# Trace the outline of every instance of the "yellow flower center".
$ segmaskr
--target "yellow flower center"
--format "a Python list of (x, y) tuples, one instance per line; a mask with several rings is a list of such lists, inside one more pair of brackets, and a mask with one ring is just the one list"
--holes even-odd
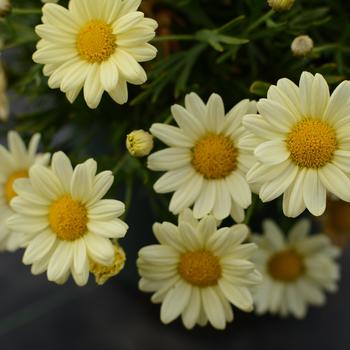
[(329, 162), (330, 162), (337, 147), (336, 132), (329, 124), (323, 121), (315, 119), (309, 119), (307, 118), (297, 123), (289, 134), (287, 140), (287, 146), (291, 154), (291, 158), (299, 167), (306, 168), (320, 168)]
[(71, 195), (64, 195), (54, 202), (51, 206), (49, 212), (49, 222), (52, 230), (57, 235), (59, 239), (67, 241), (73, 241), (85, 235), (87, 231), (87, 211), (84, 205), (78, 201), (72, 199)]
[(116, 37), (113, 33), (112, 27), (108, 24), (101, 20), (91, 20), (82, 27), (77, 37), (76, 46), (79, 53), (82, 58), (87, 61), (91, 63), (100, 63), (108, 59), (114, 52), (116, 48)]
[(94, 274), (97, 285), (102, 285), (106, 282), (112, 277), (116, 275), (123, 269), (125, 262), (126, 258), (124, 250), (119, 246), (114, 246), (115, 252), (114, 261), (111, 266), (102, 265), (94, 261), (90, 261), (90, 271)]
[(231, 139), (221, 134), (216, 134), (210, 133), (199, 140), (193, 148), (192, 160), (192, 164), (196, 171), (201, 174), (207, 179), (219, 179), (224, 178), (229, 175), (232, 171), (236, 169), (237, 165), (238, 150), (235, 147)]
[(16, 198), (17, 194), (16, 192), (15, 192), (13, 187), (14, 181), (20, 178), (28, 178), (28, 171), (26, 170), (21, 170), (14, 173), (8, 178), (6, 183), (5, 184), (5, 198), (8, 204), (15, 196)]
[(276, 280), (287, 282), (291, 282), (295, 280), (303, 274), (304, 270), (304, 265), (303, 258), (299, 254), (292, 250), (285, 250), (277, 253), (271, 257), (268, 263), (268, 271), (271, 276)]
[(216, 285), (218, 280), (221, 276), (222, 271), (219, 259), (215, 256), (209, 251), (205, 250), (197, 250), (199, 251), (187, 252), (181, 255), (180, 261), (178, 267), (178, 271), (181, 277), (186, 281), (191, 284), (195, 286), (202, 287), (206, 287)]

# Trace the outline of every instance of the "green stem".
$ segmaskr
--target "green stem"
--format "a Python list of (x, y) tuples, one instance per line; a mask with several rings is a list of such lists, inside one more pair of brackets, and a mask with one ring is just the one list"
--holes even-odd
[(16, 15), (20, 15), (37, 14), (42, 14), (42, 12), (41, 8), (12, 8), (11, 13)]
[(265, 14), (257, 20), (250, 25), (247, 29), (246, 33), (248, 33), (255, 29), (256, 28), (261, 24), (263, 23), (272, 16), (275, 12), (274, 10), (271, 10)]
[(124, 214), (123, 213), (122, 218), (124, 221), (126, 217), (131, 203), (133, 191), (133, 182), (131, 177), (130, 176), (126, 182), (126, 192), (124, 201), (125, 205), (125, 209), (126, 207)]
[(171, 41), (193, 41), (197, 40), (194, 35), (163, 35), (165, 36), (161, 36), (155, 37), (152, 41), (152, 42), (156, 42)]
[(123, 166), (129, 156), (130, 155), (126, 152), (125, 152), (121, 159), (120, 159), (112, 170), (113, 175), (116, 175), (118, 172)]

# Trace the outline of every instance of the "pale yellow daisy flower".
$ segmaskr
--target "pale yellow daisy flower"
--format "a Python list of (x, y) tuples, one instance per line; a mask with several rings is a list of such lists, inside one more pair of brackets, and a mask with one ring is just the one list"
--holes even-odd
[(181, 315), (183, 323), (187, 329), (191, 329), (197, 324), (204, 327), (208, 322), (217, 329), (224, 329), (227, 322), (233, 321), (233, 313), (230, 303), (244, 311), (249, 312), (253, 310), (253, 300), (249, 288), (260, 282), (261, 276), (255, 269), (255, 265), (249, 260), (256, 250), (256, 244), (241, 244), (248, 236), (248, 227), (241, 224), (217, 229), (216, 220), (212, 215), (206, 217), (199, 221), (194, 218), (191, 210), (187, 209), (180, 215), (178, 227), (168, 222), (156, 223), (153, 228), (154, 233), (160, 244), (145, 247), (140, 250), (137, 264), (141, 278), (139, 286), (142, 291), (154, 293), (151, 299), (153, 303), (162, 303), (160, 315), (163, 323), (168, 324)]
[(239, 143), (245, 132), (241, 124), (243, 115), (256, 112), (255, 102), (244, 100), (237, 104), (226, 115), (223, 102), (220, 96), (216, 94), (212, 94), (207, 103), (203, 102), (197, 94), (191, 93), (185, 97), (185, 108), (179, 105), (172, 106), (172, 114), (179, 127), (156, 123), (152, 125), (150, 130), (153, 135), (170, 147), (152, 154), (148, 157), (148, 166), (151, 170), (168, 172), (155, 183), (154, 188), (156, 192), (161, 193), (175, 192), (171, 200), (169, 208), (175, 215), (193, 205), (193, 213), (196, 218), (200, 218), (210, 213), (220, 220), (225, 218), (231, 214), (236, 222), (242, 222), (244, 218), (244, 211), (251, 203), (251, 191), (245, 177), (248, 170), (253, 164), (254, 159), (250, 151), (246, 151), (240, 148)]
[(37, 134), (32, 137), (27, 148), (17, 132), (11, 130), (8, 134), (8, 151), (4, 146), (0, 145), (0, 250), (16, 250), (19, 246), (16, 233), (7, 228), (6, 223), (7, 219), (14, 213), (10, 205), (11, 200), (18, 195), (14, 189), (14, 182), (18, 179), (28, 177), (28, 173), (31, 166), (35, 164), (40, 164), (45, 165), (49, 162), (50, 154), (38, 154), (37, 152), (40, 139), (40, 135)]
[(137, 11), (142, 0), (70, 0), (68, 9), (56, 4), (46, 4), (43, 8), (43, 24), (36, 26), (36, 32), (41, 38), (37, 45), (37, 50), (32, 57), (34, 61), (44, 65), (44, 74), (49, 77), (48, 85), (52, 88), (59, 88), (66, 94), (69, 101), (73, 102), (83, 88), (86, 102), (90, 108), (95, 108), (99, 105), (103, 92), (105, 91), (119, 104), (127, 103), (128, 97), (127, 82), (138, 85), (144, 83), (147, 79), (146, 73), (139, 63), (153, 59), (156, 55), (157, 50), (147, 42), (154, 37), (157, 26), (156, 21), (145, 17), (142, 12)]
[(48, 279), (57, 283), (65, 283), (71, 273), (78, 286), (84, 286), (88, 281), (90, 260), (109, 267), (114, 263), (115, 251), (111, 239), (118, 239), (125, 236), (128, 226), (118, 217), (124, 213), (124, 204), (120, 201), (109, 199), (102, 199), (112, 185), (114, 178), (110, 171), (105, 171), (96, 175), (97, 165), (92, 158), (74, 168), (65, 153), (59, 152), (53, 155), (51, 168), (36, 165), (29, 170), (29, 179), (16, 181), (15, 188), (18, 196), (12, 200), (11, 206), (16, 213), (8, 219), (7, 224), (13, 230), (22, 234), (22, 246), (26, 248), (22, 261), (27, 265), (32, 264), (32, 274), (39, 274), (47, 270)]
[(286, 216), (295, 217), (302, 213), (306, 207), (314, 216), (320, 216), (326, 209), (326, 195), (327, 191), (350, 203), (350, 82), (346, 81), (340, 84), (330, 97), (329, 88), (324, 78), (319, 74), (313, 75), (304, 71), (301, 77), (299, 87), (286, 78), (278, 81), (277, 86), (273, 86), (269, 89), (267, 99), (261, 99), (257, 104), (260, 115), (249, 115), (245, 116), (243, 123), (250, 134), (242, 139), (240, 145), (244, 149), (253, 151), (256, 157), (256, 163), (249, 171), (247, 175), (248, 182), (260, 186), (259, 196), (263, 202), (268, 202), (283, 194), (283, 211)]
[(340, 275), (338, 265), (334, 259), (339, 255), (339, 251), (324, 234), (309, 236), (310, 224), (309, 220), (302, 220), (294, 225), (286, 238), (276, 224), (272, 220), (267, 220), (263, 223), (264, 235), (252, 235), (252, 241), (258, 245), (259, 249), (253, 259), (263, 276), (263, 283), (255, 288), (254, 299), (257, 313), (262, 314), (267, 312), (285, 317), (291, 314), (299, 319), (305, 317), (309, 305), (322, 306), (326, 300), (324, 291), (335, 292)]

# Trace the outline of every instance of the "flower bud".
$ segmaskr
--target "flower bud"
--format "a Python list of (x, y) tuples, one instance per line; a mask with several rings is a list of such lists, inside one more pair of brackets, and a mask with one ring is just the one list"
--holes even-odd
[(116, 275), (123, 269), (125, 262), (126, 258), (124, 250), (118, 245), (113, 248), (115, 248), (115, 252), (114, 261), (112, 265), (108, 266), (103, 265), (93, 261), (90, 261), (90, 271), (94, 274), (97, 285), (102, 285), (106, 283), (110, 278)]
[(271, 8), (276, 11), (286, 11), (290, 10), (293, 5), (295, 0), (268, 0), (268, 3)]
[(300, 35), (294, 39), (291, 45), (291, 50), (295, 56), (301, 57), (302, 56), (306, 56), (311, 53), (314, 47), (314, 43), (312, 39), (307, 35)]
[(153, 136), (149, 133), (143, 130), (135, 130), (128, 134), (127, 137), (126, 142), (126, 146), (129, 152), (132, 156), (139, 157), (147, 156), (151, 151), (153, 148), (154, 143), (153, 142)]
[(11, 10), (11, 5), (10, 0), (0, 0), (0, 18), (2, 18), (9, 14)]
[(9, 104), (7, 94), (6, 96), (7, 81), (6, 76), (2, 65), (0, 62), (0, 121), (4, 121), (8, 120), (9, 112)]

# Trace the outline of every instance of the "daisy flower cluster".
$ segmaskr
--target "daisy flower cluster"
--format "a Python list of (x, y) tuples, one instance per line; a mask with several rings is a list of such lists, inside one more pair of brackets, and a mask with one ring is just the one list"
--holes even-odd
[[(342, 81), (331, 94), (327, 81), (322, 75), (304, 71), (298, 84), (284, 77), (266, 89), (267, 96), (256, 101), (248, 98), (235, 102), (210, 90), (206, 100), (199, 95), (199, 84), (187, 89), (170, 109), (171, 117), (166, 119), (146, 117), (142, 121), (150, 130), (126, 130), (129, 122), (102, 124), (104, 130), (118, 126), (118, 134), (125, 134), (125, 156), (109, 170), (97, 172), (97, 161), (91, 158), (74, 166), (68, 155), (56, 149), (54, 139), (48, 148), (52, 154), (40, 152), (40, 133), (34, 134), (27, 145), (15, 130), (7, 133), (7, 147), (0, 145), (0, 251), (23, 249), (23, 263), (30, 266), (33, 275), (45, 273), (49, 281), (62, 285), (71, 277), (78, 286), (87, 285), (91, 273), (99, 286), (121, 272), (126, 262), (127, 250), (120, 241), (129, 230), (124, 216), (132, 198), (129, 186), (133, 181), (134, 172), (162, 198), (166, 208), (173, 216), (173, 222), (154, 223), (152, 229), (157, 243), (139, 248), (136, 264), (139, 275), (138, 287), (143, 292), (152, 293), (151, 302), (160, 305), (160, 319), (165, 325), (180, 319), (186, 329), (209, 325), (219, 330), (225, 329), (239, 311), (304, 319), (310, 306), (323, 306), (329, 293), (336, 293), (340, 279), (339, 248), (321, 231), (330, 225), (332, 215), (328, 212), (325, 226), (321, 218), (331, 201), (350, 204), (350, 81)], [(98, 109), (105, 91), (117, 104), (126, 104), (129, 98), (128, 84), (141, 85), (147, 81), (147, 72), (153, 67), (140, 65), (155, 58), (158, 50), (149, 42), (154, 39), (158, 23), (140, 11), (141, 0), (69, 0), (66, 7), (56, 0), (42, 0), (40, 5), (41, 21), (34, 29), (39, 38), (32, 60), (41, 66), (49, 87), (62, 91), (73, 104), (82, 90), (88, 108)], [(204, 48), (205, 35), (210, 34), (208, 45), (221, 52), (221, 46), (242, 40), (221, 33), (237, 23), (231, 21), (220, 29), (199, 31), (194, 37), (185, 35), (181, 39), (200, 42), (200, 50)], [(315, 43), (309, 36), (296, 37), (291, 46), (296, 58), (312, 55)], [(6, 74), (0, 65), (0, 120), (7, 120), (9, 116)], [(257, 27), (277, 11), (287, 11), (293, 7), (294, 1), (268, 0), (271, 11), (256, 22)], [(116, 199), (113, 186), (115, 173), (125, 166), (125, 202)], [(168, 83), (166, 72), (151, 83), (160, 96), (159, 78)], [(0, 17), (10, 11), (10, 2), (4, 0), (0, 5)], [(180, 54), (165, 63), (169, 70)], [(301, 39), (308, 39), (307, 45), (299, 45)], [(74, 113), (68, 117), (75, 121), (79, 119)], [(104, 167), (108, 155), (100, 158)], [(178, 80), (184, 81), (185, 68)], [(23, 14), (32, 9), (15, 10)], [(175, 44), (165, 52), (178, 49)], [(162, 70), (156, 65), (154, 75)], [(350, 223), (341, 229), (350, 230)]]

